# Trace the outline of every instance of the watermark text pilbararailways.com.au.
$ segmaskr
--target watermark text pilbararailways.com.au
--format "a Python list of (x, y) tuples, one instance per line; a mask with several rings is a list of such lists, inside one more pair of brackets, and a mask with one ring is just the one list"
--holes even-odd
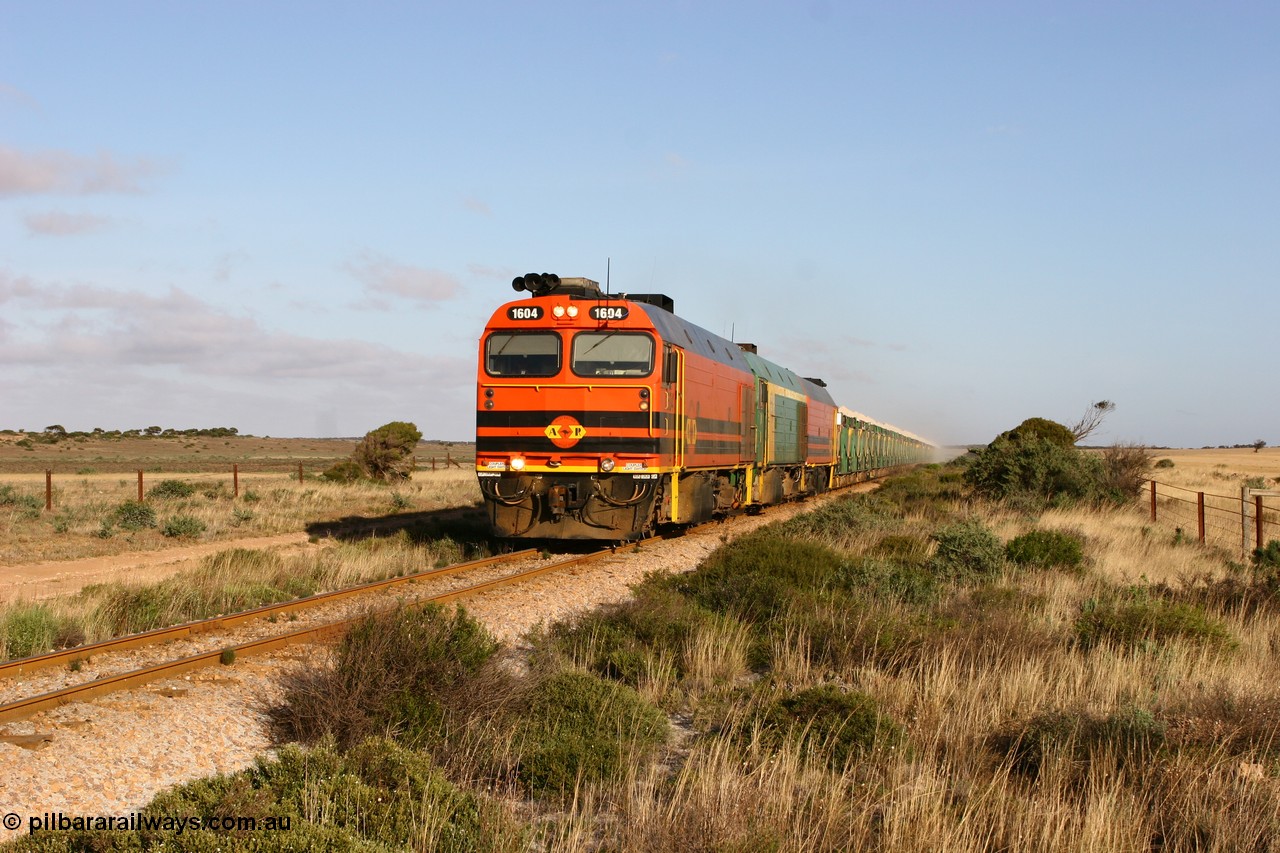
[[(44, 812), (24, 819), (28, 834), (45, 831), (157, 831), (181, 833), (198, 830), (221, 831), (289, 831), (291, 820), (290, 815), (257, 817), (172, 816), (134, 813), (119, 815), (92, 815), (58, 812)], [(19, 830), (24, 824), (23, 817), (11, 811), (0, 818), (0, 822), (6, 830)]]

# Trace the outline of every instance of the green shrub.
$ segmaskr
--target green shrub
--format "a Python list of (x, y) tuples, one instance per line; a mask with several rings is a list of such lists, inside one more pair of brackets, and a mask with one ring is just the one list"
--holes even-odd
[(828, 683), (787, 695), (767, 705), (756, 718), (765, 739), (778, 744), (784, 740), (797, 739), (816, 753), (825, 756), (829, 766), (836, 772), (847, 766), (850, 761), (878, 747), (895, 746), (905, 741), (905, 730), (888, 716), (880, 712), (874, 699), (864, 693), (844, 691)]
[(941, 578), (966, 583), (989, 578), (999, 574), (1004, 569), (1004, 548), (999, 538), (977, 519), (971, 519), (942, 527), (933, 534), (932, 538), (937, 544), (937, 548), (930, 562), (931, 567)]
[(1253, 553), (1253, 560), (1256, 566), (1266, 568), (1280, 568), (1280, 540), (1269, 540), (1264, 548), (1255, 549)]
[(1107, 473), (1103, 460), (1099, 457), (1053, 441), (1041, 438), (1014, 440), (1000, 438), (974, 455), (965, 473), (965, 480), (982, 496), (996, 500), (1008, 500), (1029, 510), (1037, 510), (1047, 506), (1063, 506), (1082, 501), (1100, 499)]
[(332, 465), (321, 474), (322, 479), (331, 482), (347, 484), (352, 483), (364, 478), (364, 471), (358, 463), (352, 460), (343, 460)]
[(839, 542), (845, 541), (866, 531), (883, 529), (898, 522), (892, 504), (881, 499), (878, 495), (854, 495), (836, 498), (810, 511), (798, 514), (787, 520), (769, 527), (777, 535), (797, 540)]
[(665, 737), (668, 727), (664, 716), (629, 687), (582, 672), (562, 671), (542, 680), (531, 689), (518, 718), (521, 744), (517, 777), (536, 794), (571, 795), (579, 784), (615, 779), (630, 766), (645, 759)]
[(369, 478), (392, 482), (405, 480), (410, 477), (414, 466), (413, 454), (422, 434), (412, 422), (390, 422), (368, 433), (353, 452), (352, 459)]
[(1083, 648), (1092, 648), (1104, 641), (1111, 641), (1127, 647), (1141, 647), (1147, 643), (1181, 639), (1227, 648), (1236, 645), (1224, 624), (1208, 616), (1202, 607), (1154, 596), (1145, 588), (1131, 587), (1127, 590), (1085, 602), (1074, 625), (1074, 637)]
[(154, 528), (157, 524), (157, 517), (154, 508), (143, 502), (132, 500), (127, 500), (116, 507), (108, 518), (109, 524), (128, 530), (136, 531), (146, 528)]
[(227, 817), (255, 820), (257, 829), (157, 829), (138, 834), (108, 831), (46, 832), (18, 842), (18, 850), (217, 850), (224, 849), (372, 851), (423, 849), (453, 853), (465, 851), (520, 848), (523, 829), (503, 813), (450, 783), (428, 758), (380, 737), (357, 745), (344, 755), (327, 744), (308, 751), (292, 744), (281, 749), (276, 759), (259, 758), (254, 767), (234, 774), (214, 776), (184, 784), (158, 795), (141, 813), (156, 818), (198, 817), (205, 826)]
[(21, 658), (50, 651), (54, 648), (56, 637), (59, 631), (58, 619), (47, 606), (41, 605), (10, 606), (0, 617), (0, 637), (3, 641), (5, 658)]
[(1165, 726), (1146, 710), (1134, 708), (1102, 718), (1082, 713), (1051, 712), (1038, 715), (1022, 724), (1008, 728), (993, 737), (990, 744), (994, 750), (1010, 759), (1014, 770), (1035, 779), (1054, 754), (1078, 764), (1077, 776), (1083, 777), (1089, 764), (1106, 754), (1114, 759), (1120, 770), (1134, 768), (1143, 773), (1165, 742)]
[(551, 648), (574, 660), (582, 661), (588, 669), (599, 676), (638, 686), (651, 657), (664, 653), (672, 660), (677, 676), (683, 676), (683, 651), (688, 641), (699, 628), (717, 617), (671, 587), (665, 579), (653, 578), (636, 587), (632, 600), (586, 613), (571, 621), (556, 623), (548, 633)]
[(231, 496), (227, 489), (226, 483), (220, 480), (201, 489), (201, 494), (206, 498), (210, 500), (218, 500), (225, 499)]
[(849, 560), (843, 564), (833, 584), (846, 591), (855, 599), (873, 603), (898, 602), (916, 605), (925, 605), (936, 600), (939, 592), (938, 576), (916, 548), (927, 549), (927, 543), (913, 539), (910, 559), (906, 561), (880, 559), (872, 557)]
[(695, 572), (674, 577), (671, 582), (673, 587), (710, 610), (751, 621), (767, 620), (779, 614), (794, 590), (817, 589), (827, 586), (840, 575), (843, 559), (837, 551), (816, 542), (796, 540), (782, 535), (775, 529), (763, 528), (720, 547), (707, 558)]
[(1012, 562), (1020, 566), (1036, 568), (1061, 568), (1071, 570), (1077, 569), (1084, 563), (1083, 544), (1079, 537), (1068, 533), (1052, 530), (1034, 530), (1008, 541), (1005, 547), (1006, 556)]
[(440, 738), (453, 702), (468, 701), (468, 685), (498, 648), (494, 640), (460, 608), (450, 614), (436, 605), (423, 608), (399, 608), (389, 613), (369, 614), (344, 637), (332, 668), (299, 671), (290, 679), (283, 704), (271, 712), (275, 726), (284, 739), (314, 742), (326, 736), (333, 736), (341, 746), (349, 746), (377, 734), (394, 733), (405, 745), (429, 745)]
[(189, 497), (195, 493), (196, 486), (183, 480), (175, 479), (168, 479), (162, 481), (147, 491), (148, 497), (167, 499)]
[(1154, 467), (1158, 469), (1167, 469), (1175, 467), (1175, 461), (1169, 458), (1161, 458), (1154, 463)]
[(1018, 427), (1000, 435), (997, 440), (1004, 439), (1014, 442), (1045, 441), (1063, 447), (1073, 447), (1076, 441), (1075, 434), (1067, 427), (1057, 422), (1047, 419), (1035, 417), (1024, 420)]
[(170, 517), (165, 521), (160, 531), (164, 536), (172, 538), (196, 538), (206, 531), (206, 524), (199, 519), (189, 515), (181, 514)]
[(0, 507), (7, 507), (12, 509), (21, 520), (33, 520), (39, 517), (45, 505), (43, 500), (34, 495), (19, 493), (12, 485), (0, 485)]

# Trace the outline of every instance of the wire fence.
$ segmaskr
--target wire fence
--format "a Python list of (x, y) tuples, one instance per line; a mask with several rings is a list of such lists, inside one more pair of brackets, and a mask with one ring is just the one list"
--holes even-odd
[(1147, 503), (1150, 521), (1171, 527), (1188, 538), (1195, 535), (1201, 543), (1246, 552), (1262, 548), (1272, 540), (1280, 540), (1280, 491), (1242, 487), (1239, 495), (1228, 496), (1197, 491), (1146, 479), (1148, 495)]

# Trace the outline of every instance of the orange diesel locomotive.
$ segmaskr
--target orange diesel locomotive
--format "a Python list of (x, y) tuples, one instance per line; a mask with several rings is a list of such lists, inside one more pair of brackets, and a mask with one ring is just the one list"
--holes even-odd
[[(671, 299), (658, 294), (605, 295), (592, 280), (532, 274), (514, 279), (513, 287), (531, 297), (502, 306), (492, 315), (480, 343), (477, 400), (476, 470), (490, 519), (499, 536), (620, 540), (642, 536), (660, 524), (686, 524), (815, 492), (923, 458), (927, 443), (899, 431), (840, 412), (820, 380), (804, 379), (759, 357), (751, 345), (733, 343), (675, 316)], [(875, 453), (859, 452), (854, 424), (876, 430)]]

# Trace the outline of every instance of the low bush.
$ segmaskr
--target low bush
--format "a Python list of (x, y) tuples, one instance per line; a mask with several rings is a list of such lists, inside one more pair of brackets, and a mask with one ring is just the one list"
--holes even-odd
[(1264, 548), (1255, 549), (1253, 553), (1253, 559), (1254, 565), (1260, 568), (1265, 568), (1280, 569), (1280, 540), (1269, 540)]
[(970, 519), (945, 526), (935, 531), (932, 538), (938, 545), (929, 565), (940, 578), (961, 583), (970, 583), (994, 577), (1003, 571), (1005, 563), (1005, 551), (1000, 539), (977, 519)]
[(997, 733), (990, 741), (990, 746), (998, 753), (1008, 758), (1016, 772), (1035, 778), (1056, 755), (1077, 766), (1076, 778), (1082, 778), (1088, 769), (1088, 765), (1104, 757), (1111, 759), (1119, 770), (1135, 769), (1143, 772), (1165, 742), (1166, 726), (1145, 709), (1134, 708), (1104, 717), (1060, 711), (1044, 713)]
[(344, 460), (333, 464), (320, 475), (326, 481), (338, 483), (353, 483), (364, 478), (364, 471), (358, 463), (352, 460)]
[(841, 554), (830, 547), (813, 542), (794, 539), (783, 535), (776, 529), (767, 527), (722, 546), (705, 559), (697, 571), (687, 575), (676, 576), (671, 582), (674, 588), (710, 610), (750, 621), (765, 621), (780, 614), (793, 590), (818, 589), (827, 586), (839, 576), (843, 562)]
[(134, 531), (157, 526), (157, 516), (154, 508), (144, 502), (133, 500), (127, 500), (120, 504), (113, 510), (104, 523), (110, 526), (116, 526), (126, 530)]
[(665, 653), (672, 660), (677, 678), (684, 676), (682, 652), (695, 632), (715, 618), (711, 613), (674, 589), (663, 579), (654, 578), (636, 587), (632, 600), (592, 611), (572, 620), (555, 624), (548, 632), (549, 647), (599, 676), (638, 686), (651, 657)]
[(168, 518), (160, 528), (162, 535), (172, 538), (196, 538), (206, 531), (206, 524), (195, 516), (180, 514)]
[(1103, 453), (1103, 460), (1105, 476), (1100, 486), (1101, 497), (1116, 503), (1123, 503), (1138, 495), (1146, 481), (1151, 467), (1151, 458), (1144, 446), (1127, 444), (1116, 444), (1107, 448)]
[(890, 717), (882, 713), (873, 698), (860, 692), (846, 692), (833, 685), (826, 684), (786, 695), (766, 705), (755, 718), (764, 740), (779, 745), (786, 740), (796, 740), (817, 754), (822, 755), (833, 770), (840, 771), (852, 761), (878, 747), (897, 746), (905, 741), (905, 730)]
[[(107, 830), (45, 832), (16, 841), (17, 851), (174, 849), (193, 850), (250, 849), (371, 851), (420, 849), (455, 853), (480, 850), (516, 850), (528, 846), (524, 828), (474, 795), (451, 784), (427, 757), (385, 739), (370, 739), (341, 754), (328, 743), (313, 749), (285, 746), (274, 759), (261, 758), (248, 770), (196, 780), (160, 794), (140, 814), (159, 819), (177, 816), (199, 818), (203, 827), (159, 828), (139, 834)], [(255, 828), (224, 830), (207, 828), (229, 817), (255, 821)]]
[[(833, 583), (849, 594), (851, 598), (868, 603), (882, 603), (895, 602), (923, 606), (936, 600), (939, 594), (938, 575), (912, 544), (910, 557), (904, 560), (869, 557), (850, 559), (842, 565)], [(927, 550), (927, 545), (919, 541), (918, 547)]]
[(1005, 547), (1005, 552), (1008, 559), (1019, 566), (1035, 568), (1057, 568), (1076, 570), (1082, 565), (1084, 557), (1082, 541), (1079, 537), (1065, 532), (1053, 530), (1034, 530), (1008, 541)]
[(0, 485), (0, 507), (8, 507), (18, 510), (23, 514), (29, 516), (34, 513), (37, 517), (44, 506), (44, 502), (34, 495), (20, 493), (13, 485)]
[(368, 615), (345, 636), (330, 666), (296, 671), (289, 676), (283, 703), (272, 711), (273, 724), (283, 739), (310, 743), (331, 735), (340, 746), (349, 746), (374, 735), (390, 734), (409, 746), (427, 746), (440, 739), (448, 720), (451, 703), (467, 700), (467, 683), (478, 674), (497, 648), (495, 641), (459, 607), (451, 614), (436, 606), (421, 608), (399, 608), (389, 613)]
[(1150, 642), (1162, 642), (1178, 639), (1225, 648), (1234, 647), (1235, 642), (1224, 624), (1208, 616), (1202, 607), (1192, 604), (1171, 601), (1144, 588), (1132, 588), (1084, 602), (1073, 627), (1075, 639), (1085, 650), (1107, 641), (1130, 647), (1141, 647)]
[(1157, 469), (1167, 469), (1175, 467), (1175, 461), (1169, 458), (1161, 458), (1155, 462), (1153, 467)]
[(196, 491), (196, 486), (183, 480), (175, 479), (168, 479), (162, 481), (148, 490), (147, 495), (152, 498), (169, 499), (191, 497)]
[(540, 681), (529, 692), (518, 716), (519, 748), (518, 778), (534, 793), (556, 796), (572, 795), (580, 784), (616, 779), (627, 767), (645, 759), (665, 738), (668, 727), (665, 717), (630, 688), (583, 672), (561, 671)]
[(46, 604), (14, 604), (0, 611), (0, 659), (14, 659), (27, 657), (81, 644), (84, 640), (83, 634), (53, 612)]

